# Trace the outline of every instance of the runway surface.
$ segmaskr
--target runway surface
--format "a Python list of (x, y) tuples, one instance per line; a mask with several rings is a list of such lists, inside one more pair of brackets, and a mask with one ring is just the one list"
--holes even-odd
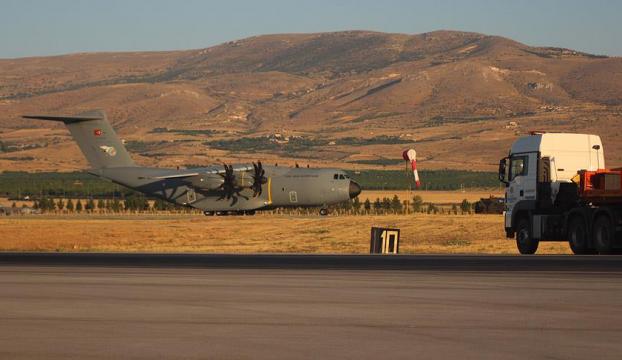
[(476, 271), (572, 271), (591, 272), (614, 271), (622, 272), (622, 256), (569, 256), (565, 255), (525, 256), (501, 255), (338, 255), (290, 254), (201, 254), (183, 253), (179, 254), (163, 253), (73, 253), (5, 252), (0, 254), (0, 265), (28, 265), (99, 266), (154, 267), (228, 268), (235, 269), (243, 268), (272, 269), (354, 269), (367, 270), (371, 269), (400, 270)]
[[(3, 253), (0, 257), (0, 358), (53, 359), (117, 358), (252, 359), (282, 358), (293, 359), (341, 358), (358, 359), (532, 359), (537, 358), (570, 359), (618, 359), (622, 350), (622, 274), (615, 258), (550, 257), (556, 266), (543, 269), (539, 261), (548, 257), (455, 257), (456, 263), (480, 264), (467, 271), (450, 265), (452, 257), (390, 257), (422, 263), (434, 259), (446, 267), (403, 267), (362, 269), (345, 266), (328, 269), (314, 268), (322, 258), (282, 256), (273, 269), (267, 264), (235, 268), (241, 258), (215, 254), (206, 265), (180, 266), (167, 261), (165, 266), (156, 266), (153, 259), (131, 267), (100, 263), (85, 264), (86, 258), (66, 264), (47, 262), (13, 254), (12, 262)], [(342, 263), (366, 260), (369, 265), (388, 257), (366, 257), (349, 260)], [(307, 267), (284, 266), (295, 259), (308, 259)], [(610, 265), (598, 267), (592, 259), (599, 259)], [(496, 264), (506, 261), (506, 270)], [(531, 263), (534, 267), (527, 270), (525, 263)]]

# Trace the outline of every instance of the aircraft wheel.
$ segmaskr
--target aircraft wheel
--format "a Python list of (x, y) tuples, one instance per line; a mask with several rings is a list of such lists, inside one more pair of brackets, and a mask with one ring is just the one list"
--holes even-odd
[(324, 208), (321, 208), (319, 214), (322, 216), (327, 216), (329, 213), (328, 209)]
[(572, 219), (568, 229), (568, 239), (570, 247), (572, 251), (576, 255), (584, 255), (596, 253), (588, 247), (588, 233), (586, 225), (584, 219), (578, 216)]
[(217, 211), (215, 214), (218, 216), (228, 216), (229, 214), (229, 212), (225, 211)]
[(205, 211), (202, 213), (206, 216), (213, 216), (216, 214), (212, 211)]
[(526, 218), (521, 218), (518, 223), (516, 235), (516, 239), (517, 247), (520, 253), (521, 254), (526, 255), (535, 254), (537, 250), (539, 244), (538, 240), (532, 238), (529, 220)]
[(245, 211), (244, 214), (248, 216), (252, 216), (255, 215), (256, 211), (255, 213), (255, 210), (248, 210), (250, 211)]
[(596, 248), (599, 254), (613, 254), (613, 244), (615, 236), (615, 228), (608, 216), (600, 215), (594, 223), (594, 233), (593, 237)]

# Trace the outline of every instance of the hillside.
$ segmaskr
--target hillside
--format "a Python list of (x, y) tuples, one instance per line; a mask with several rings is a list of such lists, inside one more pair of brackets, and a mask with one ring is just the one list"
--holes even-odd
[(443, 31), (414, 35), (352, 31), (335, 33), (266, 35), (230, 42), (205, 49), (165, 52), (72, 54), (62, 56), (0, 60), (0, 169), (21, 170), (76, 170), (87, 166), (65, 129), (55, 124), (19, 119), (21, 113), (74, 113), (93, 108), (103, 108), (142, 165), (185, 166), (227, 161), (247, 161), (259, 158), (274, 162), (337, 166), (347, 168), (400, 168), (400, 150), (414, 145), (421, 157), (420, 166), (431, 169), (493, 170), (515, 137), (532, 129), (596, 133), (602, 135), (609, 166), (622, 166), (622, 149), (618, 124), (622, 117), (622, 59), (591, 55), (567, 49), (530, 47), (505, 38), (473, 33)]

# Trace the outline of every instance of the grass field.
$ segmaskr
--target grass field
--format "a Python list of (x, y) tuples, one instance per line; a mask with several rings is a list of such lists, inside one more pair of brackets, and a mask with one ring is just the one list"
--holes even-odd
[[(370, 226), (388, 226), (401, 228), (401, 253), (465, 253), (516, 254), (514, 241), (505, 239), (501, 215), (430, 215), (426, 214), (373, 216), (331, 216), (324, 218), (316, 216), (260, 215), (249, 217), (208, 217), (192, 215), (47, 215), (4, 217), (0, 218), (0, 251), (106, 251), (117, 252), (132, 251), (147, 252), (272, 253), (286, 252), (307, 253), (368, 253)], [(566, 243), (543, 243), (538, 253), (561, 254), (570, 253)]]
[[(171, 215), (158, 214), (74, 215), (43, 215), (0, 217), (0, 251), (96, 251), (189, 252), (274, 253), (285, 252), (308, 253), (367, 253), (369, 248), (369, 234), (371, 226), (397, 227), (401, 229), (401, 253), (466, 253), (517, 254), (514, 241), (505, 239), (502, 215), (464, 215), (434, 214), (333, 216), (323, 218), (316, 215), (306, 216), (259, 214), (252, 217), (207, 217), (189, 214)], [(461, 191), (388, 191), (365, 191), (361, 196), (361, 200), (391, 197), (395, 194), (403, 200), (418, 194), (424, 201), (437, 204), (458, 203), (465, 199), (471, 202), (490, 195), (501, 196), (498, 191), (479, 190)], [(566, 243), (542, 243), (538, 253), (561, 254), (571, 253)]]

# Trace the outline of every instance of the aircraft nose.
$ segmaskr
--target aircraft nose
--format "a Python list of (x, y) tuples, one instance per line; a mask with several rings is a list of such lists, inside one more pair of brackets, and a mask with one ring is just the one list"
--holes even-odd
[(349, 186), (349, 196), (352, 200), (353, 199), (358, 196), (361, 192), (362, 190), (359, 184), (358, 184), (354, 181), (351, 180)]

